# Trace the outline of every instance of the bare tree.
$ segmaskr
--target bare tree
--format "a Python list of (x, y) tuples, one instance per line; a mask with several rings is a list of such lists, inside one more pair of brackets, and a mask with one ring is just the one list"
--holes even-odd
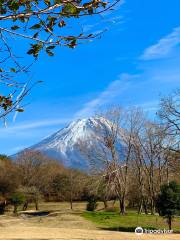
[(106, 183), (107, 189), (110, 189), (115, 192), (120, 204), (120, 213), (124, 215), (127, 195), (129, 199), (130, 190), (132, 194), (132, 180), (137, 189), (137, 194), (133, 194), (138, 200), (138, 213), (145, 211), (146, 214), (150, 208), (151, 215), (155, 213), (155, 201), (161, 185), (169, 182), (171, 170), (170, 162), (172, 162), (172, 154), (169, 150), (172, 142), (171, 136), (168, 136), (165, 130), (165, 126), (160, 124), (157, 122), (149, 121), (141, 109), (134, 108), (130, 109), (122, 109), (118, 107), (114, 107), (101, 114), (95, 116), (94, 120), (96, 126), (94, 135), (89, 137), (89, 141), (81, 143), (81, 150), (90, 161), (91, 168), (96, 175), (99, 174), (102, 178), (99, 178), (99, 184)]
[(180, 89), (178, 89), (170, 95), (161, 99), (160, 105), (160, 109), (158, 113), (159, 116), (162, 121), (167, 135), (171, 137), (172, 141), (171, 145), (169, 149), (170, 150), (177, 152), (180, 152)]
[(18, 173), (16, 167), (13, 163), (10, 158), (9, 158), (5, 155), (0, 155), (0, 214), (4, 214), (5, 208), (9, 203), (9, 199), (11, 195), (16, 189), (18, 187), (19, 183)]
[(50, 187), (51, 191), (55, 196), (56, 194), (56, 200), (61, 201), (68, 201), (70, 204), (70, 209), (73, 210), (73, 201), (78, 200), (80, 200), (84, 190), (86, 182), (87, 182), (87, 175), (77, 170), (73, 169), (64, 169), (64, 171), (62, 171), (52, 176), (52, 180), (50, 183)]
[(24, 186), (20, 188), (19, 191), (20, 192), (23, 194), (25, 201), (24, 199), (23, 209), (22, 209), (23, 211), (27, 210), (28, 206), (30, 203), (34, 203), (35, 205), (35, 209), (38, 210), (39, 210), (39, 200), (41, 196), (40, 192), (35, 186), (31, 187), (28, 187)]
[[(166, 173), (167, 163), (168, 158), (167, 157), (167, 153), (164, 148), (166, 141), (166, 135), (161, 126), (152, 122), (145, 121), (141, 131), (137, 134), (135, 138), (134, 145), (135, 160), (138, 171), (139, 184), (141, 190), (142, 202), (144, 201), (144, 193), (147, 191), (148, 198), (150, 199), (150, 205), (151, 213), (154, 214), (155, 210), (155, 199), (157, 194), (160, 189), (160, 187), (164, 181), (169, 181), (165, 178), (167, 177)], [(139, 205), (142, 207), (142, 203)]]
[(64, 186), (66, 187), (67, 199), (70, 203), (70, 207), (72, 211), (73, 209), (73, 201), (81, 199), (81, 197), (83, 193), (85, 186), (87, 183), (87, 175), (83, 173), (82, 172), (75, 169), (71, 169), (67, 170), (67, 176), (69, 184), (69, 186)]
[(91, 166), (94, 171), (99, 173), (104, 178), (109, 189), (114, 190), (119, 201), (120, 209), (120, 214), (125, 214), (125, 203), (128, 187), (128, 171), (131, 158), (132, 143), (131, 141), (133, 136), (132, 133), (133, 128), (132, 127), (133, 122), (130, 114), (125, 113), (120, 107), (112, 107), (105, 112), (98, 114), (95, 118), (97, 124), (95, 133), (95, 136), (90, 136), (93, 137), (93, 143), (91, 142), (81, 143), (81, 149), (90, 160)]
[(59, 163), (54, 160), (49, 158), (41, 153), (36, 151), (35, 151), (26, 150), (21, 153), (18, 156), (16, 160), (16, 165), (18, 170), (18, 174), (20, 179), (21, 188), (26, 197), (26, 201), (23, 209), (27, 209), (29, 201), (30, 202), (34, 202), (35, 204), (36, 209), (38, 209), (38, 201), (42, 193), (44, 196), (50, 192), (50, 184), (53, 177), (56, 174), (63, 168)]

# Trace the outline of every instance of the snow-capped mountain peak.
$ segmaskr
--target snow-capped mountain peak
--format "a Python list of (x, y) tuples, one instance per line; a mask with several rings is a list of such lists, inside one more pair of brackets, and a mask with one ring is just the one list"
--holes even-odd
[(81, 141), (85, 141), (93, 138), (97, 133), (97, 128), (98, 126), (107, 125), (107, 121), (106, 121), (101, 117), (91, 117), (89, 118), (79, 119), (70, 123), (68, 126), (60, 130), (31, 147), (29, 148), (32, 150), (40, 151), (48, 155), (57, 159), (61, 160), (65, 165), (70, 167), (85, 168), (87, 164), (87, 160), (85, 160), (80, 151), (78, 147), (79, 142)]
[(44, 139), (40, 142), (34, 145), (27, 149), (28, 150), (39, 151), (51, 157), (61, 161), (65, 166), (70, 167), (81, 169), (85, 169), (89, 167), (89, 161), (84, 155), (81, 150), (82, 150), (83, 143), (88, 143), (88, 146), (97, 148), (98, 140), (101, 136), (101, 129), (111, 129), (111, 123), (106, 119), (102, 117), (91, 117), (89, 118), (79, 119), (70, 123), (68, 126), (60, 130)]

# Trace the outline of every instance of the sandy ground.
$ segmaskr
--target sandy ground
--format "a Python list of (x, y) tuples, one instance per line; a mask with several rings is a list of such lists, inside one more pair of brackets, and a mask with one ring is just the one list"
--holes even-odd
[(95, 230), (75, 229), (61, 228), (47, 228), (41, 227), (43, 228), (33, 227), (12, 227), (8, 228), (5, 228), (1, 229), (0, 235), (0, 239), (4, 239), (4, 240), (8, 239), (29, 240), (36, 240), (34, 239), (43, 240), (47, 239), (50, 240), (60, 239), (67, 240), (120, 240), (138, 240), (142, 239), (146, 240), (149, 239), (166, 240), (179, 239), (179, 235), (147, 235), (137, 236), (133, 233), (126, 233), (105, 231)]
[(134, 233), (127, 233), (107, 231), (97, 229), (94, 224), (75, 214), (58, 212), (45, 217), (27, 217), (23, 215), (18, 217), (8, 216), (0, 216), (0, 239), (5, 240), (14, 240), (12, 239), (21, 240), (53, 240), (57, 239), (68, 240), (142, 240), (149, 240), (153, 239), (160, 240), (173, 240), (180, 239), (180, 235), (171, 234), (161, 235), (153, 235), (145, 234), (138, 236)]

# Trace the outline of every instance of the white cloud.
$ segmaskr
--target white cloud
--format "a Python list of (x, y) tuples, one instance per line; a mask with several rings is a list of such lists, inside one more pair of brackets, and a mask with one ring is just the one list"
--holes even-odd
[(116, 26), (120, 24), (124, 24), (125, 22), (123, 18), (123, 16), (116, 16), (114, 17), (101, 19), (99, 22), (92, 24), (88, 24), (83, 26), (83, 32), (87, 34), (88, 33), (94, 34), (94, 35), (105, 32), (105, 31), (109, 30), (114, 26)]
[(168, 35), (158, 41), (159, 42), (147, 48), (144, 52), (140, 58), (142, 60), (149, 60), (158, 59), (166, 57), (172, 52), (174, 48), (180, 44), (180, 27), (176, 27), (178, 28), (174, 28), (172, 32)]
[(6, 128), (4, 127), (0, 128), (0, 133), (8, 133), (26, 130), (39, 128), (44, 127), (53, 126), (66, 123), (72, 120), (70, 119), (67, 118), (63, 119), (53, 119), (43, 120), (32, 122), (27, 122), (19, 124), (17, 124), (14, 126), (10, 126)]
[(159, 106), (159, 101), (157, 100), (154, 100), (146, 102), (140, 104), (134, 105), (137, 107), (141, 108), (145, 111), (150, 112), (157, 111)]
[(116, 80), (110, 83), (111, 84), (94, 99), (86, 103), (85, 104), (82, 109), (78, 111), (75, 115), (76, 119), (78, 117), (84, 117), (92, 115), (98, 108), (102, 106), (111, 102), (112, 102), (112, 100), (126, 90), (127, 90), (131, 83), (130, 82), (131, 79), (136, 77), (136, 75), (122, 74), (121, 74), (118, 80)]
[(12, 154), (13, 153), (18, 152), (26, 148), (28, 146), (22, 145), (18, 146), (17, 146), (11, 149)]
[[(84, 33), (90, 33), (95, 34), (100, 32), (104, 32), (104, 30), (108, 30), (112, 27), (120, 24), (124, 24), (125, 22), (123, 15), (122, 16), (120, 12), (119, 16), (117, 13), (118, 11), (125, 2), (125, 0), (120, 0), (115, 6), (115, 11), (106, 11), (98, 16), (100, 16), (100, 20), (98, 17), (98, 21), (93, 23), (85, 21), (85, 25), (84, 23), (82, 27)], [(113, 12), (117, 14), (114, 16)]]

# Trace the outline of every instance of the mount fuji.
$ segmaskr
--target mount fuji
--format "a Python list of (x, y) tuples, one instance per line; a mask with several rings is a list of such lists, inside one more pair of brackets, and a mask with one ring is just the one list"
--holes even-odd
[(25, 150), (39, 151), (48, 156), (56, 159), (61, 161), (65, 166), (84, 170), (88, 168), (89, 164), (89, 161), (84, 155), (80, 149), (80, 142), (88, 142), (93, 145), (98, 143), (95, 139), (97, 139), (99, 133), (96, 128), (103, 128), (110, 129), (110, 124), (104, 118), (100, 117), (90, 117), (92, 118), (80, 119), (72, 122), (66, 127), (60, 130), (36, 144)]

